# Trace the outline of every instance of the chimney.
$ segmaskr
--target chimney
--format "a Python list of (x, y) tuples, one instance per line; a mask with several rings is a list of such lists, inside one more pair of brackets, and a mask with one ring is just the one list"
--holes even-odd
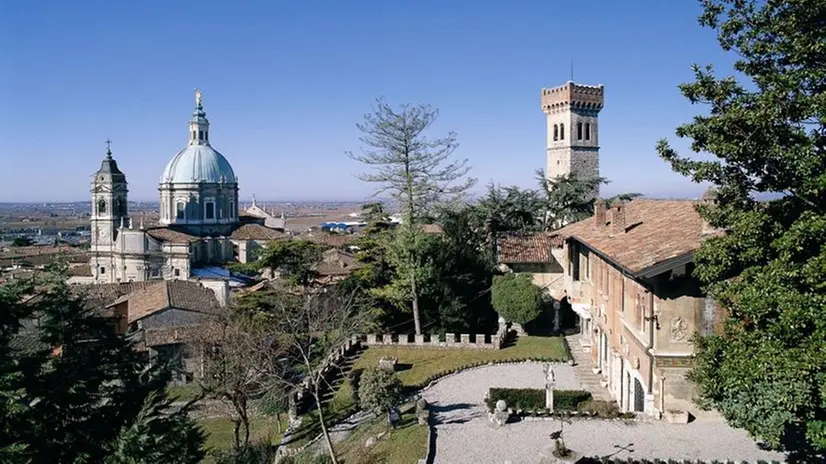
[(621, 201), (617, 201), (612, 204), (612, 209), (611, 232), (615, 234), (624, 234), (626, 229), (626, 216), (625, 205)]
[(604, 200), (598, 197), (594, 204), (594, 219), (595, 227), (604, 227), (606, 224), (606, 204)]
[[(718, 198), (718, 194), (715, 188), (710, 186), (703, 195), (701, 199), (701, 204), (705, 207), (712, 207), (717, 204)], [(714, 234), (719, 230), (710, 224), (703, 218), (702, 223), (701, 235), (705, 236), (706, 235)]]

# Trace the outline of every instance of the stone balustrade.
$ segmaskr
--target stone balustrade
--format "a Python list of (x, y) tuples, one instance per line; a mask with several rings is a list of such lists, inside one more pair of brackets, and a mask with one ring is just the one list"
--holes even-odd
[(395, 335), (385, 334), (366, 334), (361, 339), (363, 345), (370, 346), (394, 346), (405, 347), (479, 349), (500, 349), (501, 345), (499, 335), (481, 334), (464, 334), (446, 333), (443, 338), (436, 334), (420, 334), (416, 335), (406, 334)]

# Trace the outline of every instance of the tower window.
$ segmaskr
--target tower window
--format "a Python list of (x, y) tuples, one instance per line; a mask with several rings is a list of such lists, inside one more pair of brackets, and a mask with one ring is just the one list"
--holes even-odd
[(553, 140), (556, 141), (557, 141), (559, 136), (558, 125), (555, 124), (553, 128)]
[(105, 267), (100, 267), (100, 275), (104, 275), (105, 273)]
[(235, 216), (235, 206), (234, 202), (230, 202), (229, 207), (229, 216), (230, 218), (234, 218)]
[(106, 201), (101, 199), (98, 203), (98, 214), (105, 214), (106, 212)]
[(565, 128), (564, 123), (561, 123), (560, 126), (560, 140), (564, 140), (565, 139), (564, 134), (565, 136)]
[(204, 139), (203, 135), (204, 136), (203, 132), (200, 132), (199, 130), (198, 134), (198, 138), (199, 140), (203, 140)]
[(585, 140), (590, 140), (591, 138), (591, 128), (590, 123), (586, 123), (585, 126)]
[(174, 275), (175, 277), (179, 277), (180, 275), (180, 269), (174, 269)]
[(577, 140), (582, 140), (583, 138), (583, 129), (582, 124), (583, 123), (579, 122), (577, 124)]
[(215, 217), (215, 204), (212, 202), (206, 202), (205, 205), (205, 218), (208, 219), (214, 219)]
[(184, 219), (185, 217), (185, 204), (182, 202), (177, 202), (176, 205), (176, 218), (179, 219)]

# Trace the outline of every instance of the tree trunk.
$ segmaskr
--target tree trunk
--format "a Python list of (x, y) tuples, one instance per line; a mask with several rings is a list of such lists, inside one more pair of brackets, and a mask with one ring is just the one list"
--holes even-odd
[(421, 325), (419, 311), (419, 304), (415, 272), (415, 268), (411, 267), (411, 289), (412, 309), (416, 334), (419, 335), (421, 334)]
[(328, 450), (330, 456), (333, 464), (338, 464), (338, 463), (333, 446), (329, 433), (327, 429), (324, 417), (322, 405), (320, 395), (318, 391), (318, 387), (316, 385), (314, 388), (314, 398), (316, 403), (320, 426), (321, 426), (322, 434), (325, 440)]
[(281, 424), (280, 423), (280, 414), (282, 413), (278, 412), (280, 413), (276, 413), (277, 431), (277, 432), (279, 435), (283, 433)]
[(240, 420), (233, 420), (234, 428), (233, 433), (234, 431), (234, 446), (236, 450), (240, 449), (240, 435), (239, 435), (241, 423)]

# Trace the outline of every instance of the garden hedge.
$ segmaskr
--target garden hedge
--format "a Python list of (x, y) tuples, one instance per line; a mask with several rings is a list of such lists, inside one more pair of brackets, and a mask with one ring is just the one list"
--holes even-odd
[[(530, 411), (545, 410), (545, 389), (536, 389), (526, 388), (522, 389), (508, 388), (490, 388), (486, 403), (490, 411), (494, 411), (497, 401), (504, 400), (509, 408), (516, 410)], [(554, 390), (554, 411), (576, 411), (580, 404), (590, 401), (592, 397), (591, 393), (583, 390)]]

